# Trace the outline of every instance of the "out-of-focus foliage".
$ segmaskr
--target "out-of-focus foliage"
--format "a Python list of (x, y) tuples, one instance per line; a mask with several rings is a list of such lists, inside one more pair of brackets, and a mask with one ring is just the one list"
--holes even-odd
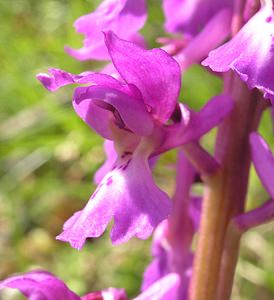
[[(75, 114), (70, 103), (73, 87), (66, 87), (54, 94), (45, 91), (35, 78), (35, 74), (54, 66), (76, 74), (89, 69), (97, 69), (101, 66), (92, 62), (77, 62), (62, 51), (65, 44), (76, 47), (81, 45), (81, 37), (75, 33), (72, 24), (76, 18), (93, 10), (99, 2), (90, 0), (49, 0), (45, 1), (29, 0), (0, 1), (1, 28), (0, 33), (0, 58), (1, 64), (0, 97), (1, 101), (0, 122), (0, 280), (15, 272), (23, 272), (33, 268), (41, 268), (49, 270), (67, 282), (69, 286), (80, 294), (90, 290), (105, 288), (109, 286), (125, 287), (130, 295), (136, 294), (139, 288), (142, 273), (150, 258), (148, 241), (133, 240), (124, 245), (112, 247), (107, 234), (101, 239), (89, 241), (80, 253), (66, 244), (55, 240), (55, 236), (59, 233), (65, 220), (74, 212), (82, 208), (95, 187), (92, 182), (93, 174), (103, 161), (102, 140), (89, 129)], [(269, 300), (274, 298), (274, 242), (273, 233), (274, 225), (270, 224), (247, 234), (243, 240), (242, 253), (237, 273), (233, 299), (238, 300), (252, 299)], [(221, 81), (210, 75), (199, 67), (194, 67), (184, 76), (181, 97), (189, 106), (197, 109), (213, 95), (221, 91)], [(155, 46), (154, 38), (164, 34), (161, 26), (163, 19), (159, 1), (149, 1), (149, 20), (143, 31), (151, 46)], [(162, 157), (155, 171), (155, 176), (158, 183), (172, 195), (175, 153), (173, 152)], [(253, 171), (251, 181), (249, 207), (255, 206), (267, 197)], [(262, 126), (263, 136), (272, 138), (270, 115), (265, 114)], [(203, 143), (212, 150), (214, 133), (210, 133)]]

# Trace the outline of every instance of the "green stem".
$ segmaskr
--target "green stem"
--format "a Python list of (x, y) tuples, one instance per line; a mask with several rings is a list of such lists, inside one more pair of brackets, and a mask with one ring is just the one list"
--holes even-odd
[[(233, 76), (229, 83), (232, 87), (231, 91), (231, 95), (235, 103), (235, 107), (230, 115), (219, 128), (216, 145), (216, 158), (221, 164), (221, 169), (217, 173), (206, 178), (206, 185), (205, 195), (203, 203), (202, 216), (194, 266), (194, 270), (190, 290), (190, 300), (213, 300), (217, 299), (217, 293), (219, 282), (219, 278), (221, 263), (228, 224), (233, 217), (243, 212), (244, 208), (247, 188), (250, 164), (249, 141), (249, 133), (257, 128), (262, 110), (258, 108), (257, 92), (248, 90), (244, 83), (237, 76)], [(231, 291), (232, 280), (226, 289)], [(237, 260), (237, 252), (233, 257), (233, 261)], [(234, 274), (234, 266), (230, 276)]]

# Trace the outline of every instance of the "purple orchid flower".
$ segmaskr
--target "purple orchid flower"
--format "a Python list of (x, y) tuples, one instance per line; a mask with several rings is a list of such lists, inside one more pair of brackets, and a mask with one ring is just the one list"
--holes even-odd
[(85, 36), (83, 48), (77, 50), (65, 47), (67, 53), (79, 60), (95, 59), (96, 60), (109, 60), (109, 54), (104, 42), (103, 31), (111, 30), (112, 31), (122, 38), (133, 41), (141, 45), (145, 45), (143, 37), (137, 31), (142, 28), (147, 18), (146, 5), (145, 0), (141, 0), (137, 1), (133, 0), (104, 0), (94, 12), (83, 16), (77, 19), (74, 24), (77, 32), (82, 34)]
[(110, 220), (114, 217), (114, 224), (111, 234), (112, 242), (119, 243), (126, 241), (133, 236), (141, 238), (147, 238), (158, 223), (167, 217), (171, 209), (171, 203), (167, 195), (155, 185), (147, 160), (150, 155), (162, 139), (158, 125), (167, 121), (175, 108), (180, 88), (180, 70), (178, 64), (167, 54), (163, 50), (155, 49), (148, 51), (144, 50), (132, 43), (118, 39), (113, 33), (109, 32), (106, 35), (106, 44), (113, 62), (116, 68), (126, 83), (122, 83), (111, 77), (103, 74), (85, 73), (77, 76), (57, 70), (50, 70), (53, 76), (39, 75), (38, 77), (49, 90), (54, 90), (61, 86), (76, 82), (81, 84), (86, 83), (97, 84), (93, 86), (80, 87), (75, 90), (73, 105), (78, 115), (101, 135), (106, 138), (114, 141), (118, 158), (114, 167), (103, 179), (84, 210), (75, 214), (64, 226), (64, 232), (57, 238), (69, 242), (76, 248), (81, 248), (87, 237), (98, 237), (104, 232)]
[[(199, 113), (194, 113), (182, 105), (178, 108), (177, 101), (180, 88), (180, 69), (176, 61), (161, 49), (144, 50), (131, 42), (121, 40), (109, 31), (106, 35), (106, 44), (114, 65), (124, 81), (123, 83), (108, 75), (89, 72), (75, 75), (54, 69), (50, 70), (52, 76), (41, 74), (37, 77), (47, 89), (53, 91), (62, 86), (73, 83), (93, 85), (76, 88), (73, 100), (73, 105), (76, 112), (86, 123), (106, 139), (113, 140), (117, 158), (112, 170), (104, 176), (85, 208), (76, 214), (65, 223), (63, 232), (57, 238), (61, 240), (70, 242), (73, 247), (80, 249), (87, 238), (100, 236), (105, 230), (109, 222), (114, 218), (114, 223), (111, 233), (111, 238), (114, 244), (125, 242), (134, 236), (143, 239), (147, 238), (161, 221), (167, 217), (171, 210), (171, 203), (167, 195), (155, 185), (148, 162), (149, 158), (158, 154), (196, 139), (218, 124), (230, 111), (233, 105), (231, 99), (225, 96), (214, 97)], [(179, 119), (172, 125), (165, 124), (171, 118)]]
[(259, 12), (254, 15), (231, 40), (222, 46), (210, 52), (208, 57), (201, 63), (205, 66), (209, 66), (213, 71), (220, 72), (226, 72), (231, 69), (238, 74), (243, 81), (247, 84), (249, 88), (257, 88), (263, 92), (265, 98), (270, 99), (273, 104), (274, 98), (274, 84), (273, 80), (274, 74), (274, 16), (272, 8), (272, 0), (270, 5), (263, 5)]
[[(28, 300), (69, 300), (129, 300), (124, 290), (124, 289), (109, 288), (104, 290), (89, 293), (81, 297), (77, 295), (68, 288), (66, 284), (49, 272), (43, 271), (33, 271), (21, 275), (13, 276), (1, 282), (0, 283), (0, 289), (9, 288), (18, 289)], [(176, 274), (169, 274), (153, 284), (150, 288), (132, 300), (173, 300), (174, 292), (176, 290), (180, 280)]]
[(182, 152), (179, 150), (177, 166), (176, 189), (173, 198), (174, 201), (173, 210), (169, 220), (164, 220), (155, 230), (153, 242), (152, 253), (154, 258), (152, 262), (147, 268), (144, 275), (144, 279), (142, 285), (142, 290), (146, 290), (151, 284), (169, 273), (176, 273), (180, 278), (180, 283), (173, 299), (187, 299), (187, 292), (192, 269), (193, 254), (190, 252), (191, 244), (194, 234), (198, 229), (200, 218), (200, 198), (190, 196), (190, 189), (195, 177), (196, 172), (192, 166), (187, 160)]
[(80, 300), (80, 297), (73, 292), (59, 279), (50, 273), (45, 271), (42, 271), (33, 271), (26, 273), (22, 275), (14, 276), (0, 282), (0, 290), (4, 288), (10, 288), (17, 289), (26, 297), (30, 300), (57, 300), (55, 299), (64, 300)]
[(172, 33), (186, 33), (192, 35), (196, 35), (217, 12), (224, 8), (231, 8), (233, 1), (229, 0), (213, 0), (202, 0), (163, 0), (163, 9), (165, 16), (166, 20), (165, 25), (165, 31)]

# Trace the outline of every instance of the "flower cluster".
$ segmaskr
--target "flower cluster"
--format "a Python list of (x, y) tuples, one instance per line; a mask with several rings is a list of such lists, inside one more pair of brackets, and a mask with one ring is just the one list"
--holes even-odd
[[(255, 1), (243, 1), (242, 5), (235, 5), (236, 1), (193, 1), (163, 0), (163, 9), (166, 20), (164, 26), (167, 32), (180, 35), (169, 38), (159, 38), (163, 48), (146, 49), (146, 42), (139, 32), (147, 18), (146, 1), (120, 0), (104, 0), (96, 11), (81, 17), (75, 23), (76, 30), (85, 36), (83, 48), (76, 50), (66, 47), (67, 53), (80, 60), (104, 60), (109, 63), (108, 68), (98, 72), (87, 71), (77, 75), (58, 69), (50, 68), (48, 74), (38, 74), (37, 79), (51, 92), (67, 85), (76, 84), (72, 100), (73, 107), (77, 115), (93, 130), (105, 139), (106, 163), (96, 172), (94, 180), (97, 186), (86, 206), (68, 219), (57, 239), (68, 243), (76, 249), (82, 249), (87, 238), (100, 237), (113, 220), (110, 237), (114, 245), (123, 243), (134, 237), (146, 240), (155, 230), (152, 250), (153, 260), (145, 272), (140, 295), (133, 299), (177, 299), (204, 300), (229, 299), (234, 271), (225, 267), (236, 264), (237, 259), (232, 252), (226, 253), (226, 240), (238, 238), (247, 230), (274, 219), (274, 158), (262, 137), (256, 133), (262, 112), (274, 105), (274, 15), (272, 1), (262, 2), (261, 6)], [(67, 299), (76, 300), (108, 299), (123, 300), (128, 299), (124, 290), (112, 288), (88, 294), (82, 297), (77, 296), (59, 279), (44, 271), (34, 271), (21, 275), (15, 276), (1, 282), (0, 287), (18, 288), (28, 299), (59, 300)], [(224, 93), (209, 99), (202, 109), (196, 112), (180, 102), (181, 77), (192, 64), (200, 64), (224, 80)], [(176, 183), (174, 194), (171, 198), (154, 181), (153, 168), (158, 156), (173, 149), (178, 151)], [(252, 211), (245, 212), (246, 190), (251, 159), (261, 180), (271, 199)], [(215, 126), (219, 126), (214, 156), (207, 152), (200, 142), (201, 138)], [(198, 181), (205, 186), (203, 196), (193, 195), (192, 188)], [(192, 248), (195, 235), (199, 235), (195, 253)], [(212, 262), (212, 275), (207, 275)], [(223, 272), (224, 278), (217, 276)]]

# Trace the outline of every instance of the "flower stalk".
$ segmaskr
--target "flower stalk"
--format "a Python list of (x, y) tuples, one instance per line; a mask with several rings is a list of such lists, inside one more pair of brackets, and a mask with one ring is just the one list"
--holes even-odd
[(201, 224), (194, 265), (194, 272), (190, 289), (190, 300), (196, 300), (200, 299), (209, 300), (213, 300), (217, 299), (217, 293), (219, 282), (219, 275), (224, 273), (221, 264), (223, 255), (227, 261), (226, 265), (233, 266), (230, 271), (225, 276), (230, 279), (226, 284), (227, 294), (230, 295), (234, 273), (234, 269), (238, 256), (239, 240), (235, 237), (233, 249), (234, 253), (229, 250), (229, 255), (224, 254), (224, 246), (229, 223), (232, 218), (244, 212), (246, 194), (248, 182), (250, 163), (249, 134), (257, 128), (264, 106), (258, 96), (257, 92), (251, 91), (243, 84), (237, 76), (233, 76), (229, 80), (232, 87), (230, 91), (235, 104), (234, 108), (232, 112), (219, 128), (216, 144), (216, 158), (221, 164), (221, 170), (209, 177), (206, 184), (205, 193), (203, 204)]

